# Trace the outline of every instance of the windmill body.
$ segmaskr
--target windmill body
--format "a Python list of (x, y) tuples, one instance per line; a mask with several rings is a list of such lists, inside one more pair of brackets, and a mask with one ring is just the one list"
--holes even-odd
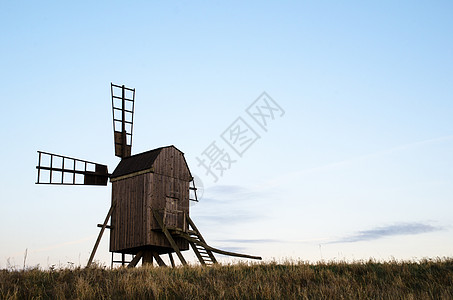
[[(166, 266), (159, 255), (168, 254), (172, 265), (175, 263), (171, 254), (175, 252), (182, 264), (186, 264), (182, 251), (192, 248), (201, 264), (206, 265), (216, 263), (213, 252), (221, 254), (254, 259), (261, 259), (260, 257), (241, 254), (216, 249), (208, 245), (189, 215), (189, 200), (198, 201), (193, 177), (182, 152), (173, 146), (162, 147), (131, 156), (133, 120), (135, 103), (135, 89), (111, 83), (111, 89), (115, 155), (122, 159), (113, 172), (109, 175), (107, 166), (88, 161), (40, 151), (37, 164), (38, 176), (36, 184), (90, 185), (107, 185), (109, 178), (112, 185), (112, 198), (111, 205), (103, 224), (97, 224), (101, 229), (88, 262), (87, 267), (91, 264), (105, 229), (110, 230), (110, 252), (112, 252), (112, 266), (114, 253), (121, 253), (121, 265), (136, 266), (141, 259), (143, 263), (152, 263), (154, 259), (161, 266)], [(126, 253), (132, 255), (132, 260), (128, 262), (124, 261)], [(189, 198), (192, 190), (194, 194), (194, 199)]]
[[(190, 183), (193, 179), (182, 152), (173, 146), (168, 146), (138, 154), (122, 159), (110, 177), (112, 184), (112, 204), (116, 202), (116, 207), (111, 217), (110, 242), (110, 251), (131, 254), (136, 254), (141, 251), (148, 252), (155, 252), (159, 254), (175, 252), (163, 233), (157, 221), (153, 215), (153, 210), (159, 212), (163, 218), (163, 222), (168, 230), (187, 232), (188, 226), (184, 216), (189, 215), (189, 193)], [(188, 241), (175, 236), (174, 240), (181, 251), (190, 249)]]

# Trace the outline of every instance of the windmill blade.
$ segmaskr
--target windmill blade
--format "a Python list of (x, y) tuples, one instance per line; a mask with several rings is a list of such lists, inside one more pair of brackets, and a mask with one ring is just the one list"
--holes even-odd
[(37, 168), (38, 172), (37, 180), (36, 184), (47, 184), (70, 185), (106, 185), (109, 177), (108, 169), (106, 165), (99, 164), (83, 160), (41, 151), (37, 151), (39, 155)]
[(135, 98), (135, 89), (128, 88), (123, 85), (116, 85), (111, 82), (112, 109), (113, 117), (115, 155), (122, 158), (131, 156), (133, 121)]

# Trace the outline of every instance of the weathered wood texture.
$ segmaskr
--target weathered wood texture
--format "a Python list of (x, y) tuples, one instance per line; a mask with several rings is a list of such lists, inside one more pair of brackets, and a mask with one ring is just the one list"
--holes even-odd
[[(185, 221), (184, 214), (189, 212), (189, 184), (192, 178), (183, 155), (176, 147), (164, 147), (156, 159), (150, 172), (143, 174), (142, 172), (134, 176), (112, 182), (112, 203), (117, 203), (111, 219), (110, 242), (110, 251), (134, 254), (141, 250), (151, 250), (160, 254), (174, 252), (168, 240), (160, 230), (159, 225), (153, 216), (152, 209), (158, 210), (164, 221), (166, 227), (170, 229), (178, 229), (186, 233), (188, 227)], [(189, 250), (189, 244), (187, 240), (180, 238), (175, 238), (176, 243), (180, 250)]]

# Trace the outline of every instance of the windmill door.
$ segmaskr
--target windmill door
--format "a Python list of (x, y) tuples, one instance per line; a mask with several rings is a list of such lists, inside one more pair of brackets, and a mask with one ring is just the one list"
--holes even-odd
[(166, 197), (166, 203), (164, 221), (166, 227), (171, 228), (178, 228), (178, 199), (170, 197)]
[(171, 178), (167, 184), (167, 191), (165, 208), (164, 221), (165, 225), (170, 228), (179, 228), (181, 224), (178, 223), (178, 218), (182, 217), (179, 205), (179, 197), (180, 199), (179, 190), (179, 183), (177, 179)]

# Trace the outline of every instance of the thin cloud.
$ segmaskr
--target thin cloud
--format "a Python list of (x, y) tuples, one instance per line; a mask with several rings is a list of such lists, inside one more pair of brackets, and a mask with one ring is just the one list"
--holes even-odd
[(221, 240), (215, 240), (219, 242), (232, 243), (238, 243), (253, 244), (272, 243), (281, 243), (286, 242), (286, 241), (275, 239), (225, 239)]
[(219, 185), (208, 188), (205, 192), (204, 196), (200, 201), (199, 205), (203, 205), (203, 212), (199, 212), (193, 211), (193, 218), (202, 223), (207, 223), (211, 225), (221, 226), (247, 223), (263, 219), (264, 216), (262, 211), (256, 209), (254, 204), (258, 199), (262, 202), (264, 198), (261, 191), (257, 191), (241, 185)]
[(305, 244), (322, 243), (327, 242), (330, 240), (329, 239), (325, 237), (326, 238), (306, 239), (296, 239), (292, 240), (274, 239), (268, 238), (270, 239), (223, 239), (215, 240), (216, 242), (229, 243), (260, 244), (280, 244), (284, 243), (289, 244)]
[(422, 146), (447, 141), (453, 139), (453, 135), (449, 135), (415, 142), (414, 142), (397, 146), (383, 150), (358, 156), (335, 162), (330, 163), (323, 165), (305, 169), (298, 171), (292, 172), (276, 178), (270, 181), (265, 184), (267, 186), (278, 186), (282, 182), (304, 175), (316, 172), (323, 172), (341, 168), (357, 162), (373, 159), (392, 154), (401, 151), (405, 151)]
[[(93, 235), (87, 236), (86, 237), (79, 239), (65, 242), (57, 244), (46, 246), (48, 247), (38, 248), (39, 249), (27, 248), (29, 253), (33, 253), (44, 252), (61, 248), (68, 246), (79, 244), (83, 243), (90, 240), (95, 240), (93, 239), (97, 237), (97, 234)], [(17, 252), (13, 254), (11, 255), (13, 256), (22, 255), (25, 253), (23, 252)]]
[(242, 186), (236, 185), (216, 185), (206, 189), (206, 190), (215, 194), (235, 194), (248, 192), (248, 189)]
[(405, 223), (403, 224), (397, 224), (388, 226), (378, 227), (369, 230), (359, 231), (358, 233), (335, 240), (328, 243), (328, 244), (339, 243), (348, 243), (374, 240), (382, 238), (391, 236), (410, 235), (414, 235), (437, 231), (443, 230), (443, 228), (421, 223)]
[(197, 221), (199, 220), (202, 222), (208, 222), (223, 223), (227, 222), (229, 226), (233, 223), (243, 222), (256, 220), (261, 218), (260, 216), (256, 214), (252, 215), (253, 214), (237, 213), (230, 213), (232, 214), (212, 215), (202, 215), (196, 216)]
[(91, 235), (80, 239), (66, 242), (58, 244), (53, 245), (46, 247), (33, 250), (33, 252), (40, 252), (52, 250), (60, 248), (71, 245), (80, 244), (90, 240), (93, 240), (97, 235), (96, 233), (95, 235)]
[[(246, 252), (247, 248), (241, 247), (221, 247), (222, 250), (230, 252), (238, 253), (242, 253)], [(215, 254), (218, 255), (226, 257), (231, 257), (229, 256), (217, 253)]]
[(206, 203), (211, 202), (223, 202), (240, 201), (254, 199), (260, 199), (263, 195), (263, 191), (255, 189), (251, 189), (248, 187), (237, 185), (216, 185), (206, 189), (203, 196), (202, 201)]

